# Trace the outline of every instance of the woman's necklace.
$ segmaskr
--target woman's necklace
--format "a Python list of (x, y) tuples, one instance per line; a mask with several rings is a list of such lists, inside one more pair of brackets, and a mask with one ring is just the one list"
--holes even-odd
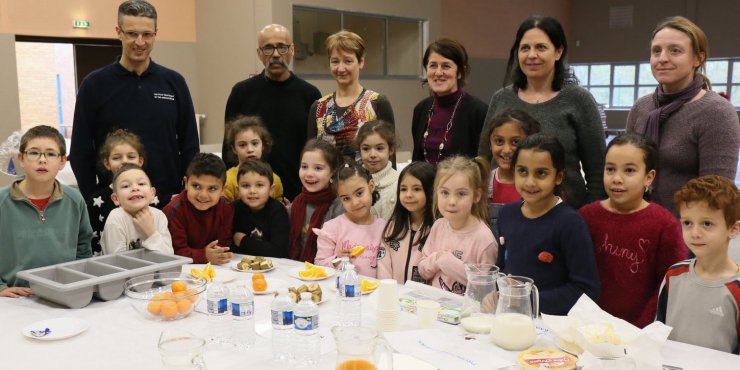
[[(453, 124), (455, 114), (461, 100), (465, 94), (463, 91), (458, 98), (454, 106), (452, 113), (444, 131), (439, 147), (437, 158), (438, 163), (441, 159), (442, 155), (448, 136)], [(422, 145), (424, 157), (428, 162), (429, 158), (427, 154), (426, 145), (427, 138), (429, 134), (429, 128), (432, 122), (433, 112), (434, 107), (436, 102), (436, 97), (433, 101), (429, 111), (428, 116), (427, 124), (425, 132), (423, 136), (423, 141)]]

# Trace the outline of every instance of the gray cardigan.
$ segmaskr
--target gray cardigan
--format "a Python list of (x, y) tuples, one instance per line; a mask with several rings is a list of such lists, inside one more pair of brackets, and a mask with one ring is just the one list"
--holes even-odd
[[(490, 140), (486, 135), (489, 129), (491, 120), (506, 109), (515, 108), (525, 111), (539, 122), (544, 133), (554, 135), (564, 147), (566, 156), (566, 176), (565, 187), (567, 203), (576, 209), (593, 201), (606, 198), (603, 186), (603, 172), (605, 152), (605, 135), (595, 100), (587, 90), (576, 85), (565, 85), (555, 97), (543, 103), (531, 104), (521, 100), (511, 86), (499, 90), (492, 96), (478, 148), (478, 154), (491, 159)], [(585, 176), (585, 181), (581, 169)]]

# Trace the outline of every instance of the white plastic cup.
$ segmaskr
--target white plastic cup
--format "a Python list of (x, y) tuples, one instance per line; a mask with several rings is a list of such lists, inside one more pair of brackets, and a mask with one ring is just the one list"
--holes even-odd
[(378, 293), (377, 291), (378, 299), (378, 310), (383, 311), (400, 310), (399, 299), (400, 297), (398, 285), (397, 281), (394, 279), (383, 279), (379, 281)]
[(417, 300), (416, 303), (417, 327), (420, 329), (427, 329), (436, 327), (437, 316), (440, 308), (440, 304), (438, 302), (429, 300)]
[(380, 311), (380, 310), (376, 312), (376, 327), (380, 332), (398, 331), (400, 328), (400, 310), (388, 311)]

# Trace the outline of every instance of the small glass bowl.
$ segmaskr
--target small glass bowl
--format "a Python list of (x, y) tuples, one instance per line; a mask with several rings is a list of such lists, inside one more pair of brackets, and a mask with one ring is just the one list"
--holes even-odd
[[(146, 318), (154, 320), (177, 320), (186, 317), (192, 312), (206, 290), (206, 279), (196, 278), (189, 274), (179, 273), (156, 273), (144, 275), (130, 279), (124, 284), (124, 292), (133, 308)], [(185, 284), (184, 290), (177, 292), (173, 292), (172, 284), (179, 281)]]

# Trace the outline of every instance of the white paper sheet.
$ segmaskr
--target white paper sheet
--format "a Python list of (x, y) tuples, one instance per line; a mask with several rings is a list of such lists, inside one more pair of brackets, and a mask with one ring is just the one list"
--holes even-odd
[(424, 360), (442, 370), (487, 369), (497, 369), (512, 366), (513, 362), (495, 354), (500, 350), (487, 340), (466, 340), (463, 335), (452, 335), (448, 332), (437, 329), (431, 330), (421, 330), (394, 332), (389, 332), (384, 334), (391, 347), (397, 351)]

